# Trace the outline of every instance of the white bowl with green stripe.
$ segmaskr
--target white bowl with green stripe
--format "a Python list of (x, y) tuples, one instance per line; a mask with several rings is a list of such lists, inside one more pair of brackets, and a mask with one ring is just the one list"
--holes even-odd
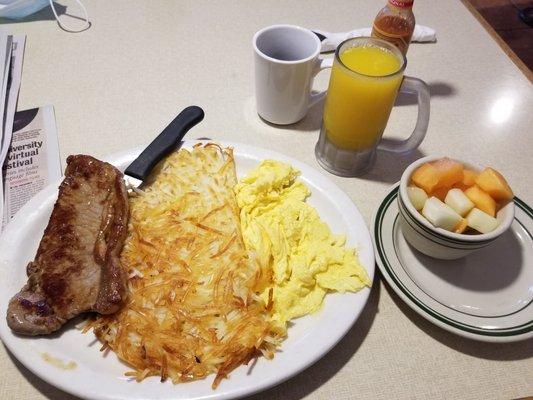
[[(442, 156), (429, 156), (420, 159), (408, 166), (401, 177), (398, 200), (398, 206), (400, 214), (400, 220), (403, 234), (408, 243), (422, 253), (438, 259), (458, 259), (466, 256), (489, 245), (507, 231), (513, 222), (515, 209), (512, 200), (498, 211), (496, 217), (500, 223), (494, 231), (484, 234), (461, 234), (448, 231), (434, 226), (412, 205), (407, 193), (407, 188), (411, 180), (411, 175), (418, 167), (427, 162), (431, 162), (443, 158)], [(457, 159), (468, 168), (477, 171), (482, 169)]]

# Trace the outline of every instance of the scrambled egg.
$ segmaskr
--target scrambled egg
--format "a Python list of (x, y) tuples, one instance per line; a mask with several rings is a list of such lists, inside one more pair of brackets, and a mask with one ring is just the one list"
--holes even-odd
[(359, 262), (354, 249), (345, 248), (345, 236), (333, 235), (326, 223), (322, 221), (314, 208), (305, 202), (310, 193), (309, 189), (298, 179), (299, 172), (290, 165), (272, 160), (265, 160), (238, 183), (235, 188), (237, 201), (240, 211), (242, 233), (246, 248), (254, 255), (260, 265), (262, 273), (269, 278), (260, 295), (264, 301), (270, 304), (273, 321), (279, 323), (279, 330), (285, 334), (287, 321), (316, 311), (320, 308), (327, 291), (343, 292), (348, 291), (354, 292), (372, 284), (366, 272)]

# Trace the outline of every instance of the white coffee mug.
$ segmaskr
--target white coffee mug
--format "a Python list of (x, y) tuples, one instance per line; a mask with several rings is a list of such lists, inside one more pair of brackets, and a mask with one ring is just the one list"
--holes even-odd
[(326, 92), (312, 93), (313, 78), (320, 70), (332, 67), (333, 59), (319, 59), (321, 45), (319, 39), (314, 33), (307, 29), (291, 25), (273, 25), (258, 31), (253, 38), (255, 65), (255, 91), (257, 111), (262, 118), (271, 123), (283, 125), (295, 123), (302, 119), (306, 114), (309, 108), (325, 97)]

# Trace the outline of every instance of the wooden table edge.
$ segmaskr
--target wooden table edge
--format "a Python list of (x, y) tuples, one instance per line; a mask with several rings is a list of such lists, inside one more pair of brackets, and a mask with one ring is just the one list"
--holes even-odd
[(529, 81), (533, 83), (533, 73), (527, 66), (516, 54), (498, 34), (495, 30), (483, 17), (471, 3), (467, 0), (460, 0), (463, 4), (471, 13), (485, 29), (490, 35), (498, 44), (503, 51), (508, 55), (513, 62), (521, 71), (528, 79)]

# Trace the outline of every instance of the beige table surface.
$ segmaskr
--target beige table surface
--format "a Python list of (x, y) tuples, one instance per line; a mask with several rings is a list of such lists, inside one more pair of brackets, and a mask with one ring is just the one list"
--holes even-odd
[[(71, 153), (87, 153), (102, 157), (123, 149), (147, 144), (185, 105), (198, 104), (206, 110), (206, 120), (190, 136), (239, 141), (284, 152), (319, 169), (313, 153), (320, 121), (320, 107), (315, 107), (304, 121), (283, 130), (261, 123), (254, 111), (251, 37), (258, 28), (275, 23), (291, 23), (333, 31), (343, 31), (369, 25), (385, 0), (201, 1), (84, 0), (93, 26), (82, 34), (69, 34), (59, 29), (48, 10), (39, 13), (32, 21), (6, 25), (13, 33), (25, 33), (27, 37), (19, 110), (47, 104), (55, 105), (62, 161)], [(438, 44), (411, 44), (407, 74), (424, 79), (432, 89), (431, 117), (428, 135), (417, 154), (402, 159), (381, 154), (373, 171), (363, 178), (346, 179), (328, 175), (353, 199), (369, 225), (375, 207), (409, 162), (423, 155), (439, 153), (496, 167), (509, 179), (518, 196), (533, 205), (533, 190), (530, 160), (533, 156), (533, 87), (458, 0), (416, 0), (414, 9), (418, 22), (438, 30)], [(409, 309), (383, 282), (376, 280), (368, 305), (354, 327), (328, 355), (301, 374), (275, 388), (258, 395), (253, 399), (442, 398), (472, 399), (515, 398), (533, 394), (533, 342), (490, 344), (463, 339), (432, 325)], [(0, 399), (72, 399), (30, 373), (0, 346)], [(417, 109), (406, 99), (393, 112), (387, 135), (407, 136), (413, 125)], [(80, 15), (72, 0), (60, 0), (70, 14)], [(315, 87), (326, 88), (329, 72), (320, 73)]]

